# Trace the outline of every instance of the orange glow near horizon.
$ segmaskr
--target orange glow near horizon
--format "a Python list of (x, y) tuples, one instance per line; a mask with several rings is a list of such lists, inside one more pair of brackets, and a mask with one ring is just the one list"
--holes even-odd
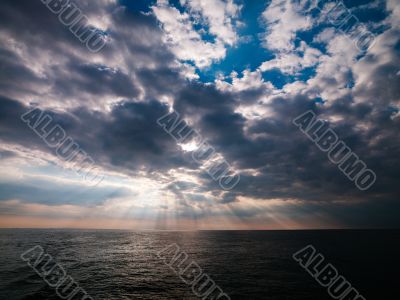
[(324, 224), (319, 221), (304, 223), (291, 222), (286, 220), (285, 224), (274, 222), (267, 223), (260, 220), (253, 220), (246, 222), (243, 221), (239, 222), (231, 218), (226, 217), (222, 218), (211, 218), (200, 220), (184, 219), (159, 222), (152, 220), (130, 220), (93, 218), (73, 219), (59, 219), (39, 217), (21, 216), (3, 216), (0, 220), (0, 228), (52, 228), (56, 229), (60, 228), (81, 229), (110, 229), (133, 230), (290, 230), (313, 229), (338, 229), (343, 228), (338, 224), (328, 223)]

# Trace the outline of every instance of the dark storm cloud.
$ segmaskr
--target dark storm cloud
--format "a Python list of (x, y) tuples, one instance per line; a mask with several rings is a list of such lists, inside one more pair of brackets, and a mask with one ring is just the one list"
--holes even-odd
[[(83, 107), (66, 113), (47, 110), (43, 112), (50, 115), (56, 124), (60, 125), (66, 132), (70, 136), (90, 155), (94, 158), (97, 163), (110, 168), (115, 168), (130, 173), (140, 169), (144, 171), (160, 171), (187, 165), (183, 155), (175, 141), (157, 125), (156, 120), (168, 112), (168, 107), (156, 101), (142, 102), (130, 102), (122, 101), (114, 106), (109, 114), (91, 111)], [(45, 143), (21, 120), (20, 116), (31, 109), (14, 100), (0, 97), (0, 138), (4, 141), (23, 145), (28, 148), (37, 149), (47, 152), (52, 153)]]
[(360, 72), (366, 79), (355, 88), (354, 97), (364, 99), (368, 102), (374, 103), (379, 107), (383, 107), (390, 105), (399, 105), (400, 99), (400, 78), (399, 74), (400, 58), (400, 29), (393, 28), (384, 33), (376, 46), (378, 48), (376, 52), (368, 55), (360, 62), (357, 65), (356, 71)]
[[(74, 94), (78, 91), (81, 93), (86, 92), (93, 96), (100, 95), (108, 95), (116, 97), (135, 98), (140, 93), (138, 88), (130, 77), (119, 70), (111, 69), (101, 65), (92, 65), (84, 64), (78, 65), (70, 63), (72, 64), (62, 67), (62, 70), (55, 70), (53, 69), (56, 79), (54, 83), (60, 93), (67, 94)], [(62, 77), (62, 73), (66, 72), (71, 76), (70, 78)]]
[[(24, 105), (17, 101), (4, 97), (0, 97), (0, 138), (4, 141), (20, 144), (26, 147), (32, 146), (36, 148), (35, 144), (37, 144), (40, 140), (38, 137), (33, 135), (31, 129), (28, 127), (21, 121), (20, 116), (25, 113), (28, 109)], [(39, 142), (39, 148), (43, 149), (46, 147), (41, 147)]]
[(165, 94), (173, 96), (176, 91), (180, 90), (185, 83), (180, 77), (179, 70), (168, 67), (160, 67), (156, 70), (144, 68), (137, 70), (137, 77), (140, 81), (142, 85), (146, 87), (146, 94), (152, 97), (157, 97), (157, 96)]
[[(58, 101), (62, 106), (67, 105), (81, 106), (82, 104), (104, 106), (100, 101), (108, 97), (113, 101), (125, 98), (132, 99), (139, 95), (141, 85), (147, 87), (142, 90), (149, 99), (168, 93), (172, 94), (176, 86), (184, 82), (174, 58), (162, 41), (162, 34), (153, 16), (126, 10), (121, 6), (104, 1), (77, 1), (78, 6), (90, 20), (107, 20), (109, 41), (99, 54), (92, 54), (40, 1), (3, 1), (0, 11), (0, 25), (2, 29), (0, 56), (1, 73), (0, 94), (13, 98), (23, 97), (25, 102), (27, 95), (34, 102), (43, 103), (48, 106)], [(11, 50), (16, 48), (20, 51)], [(52, 99), (47, 99), (51, 95)]]
[[(372, 104), (364, 103), (354, 104), (352, 99), (340, 99), (330, 107), (317, 106), (314, 100), (305, 96), (289, 97), (276, 97), (266, 106), (273, 111), (272, 117), (250, 123), (247, 129), (248, 135), (244, 134), (245, 119), (239, 115), (234, 113), (235, 103), (232, 96), (217, 91), (212, 87), (205, 86), (182, 91), (175, 104), (188, 115), (199, 119), (195, 126), (206, 136), (214, 147), (223, 153), (230, 163), (242, 169), (252, 168), (258, 171), (256, 176), (241, 174), (241, 182), (230, 194), (225, 196), (223, 202), (235, 201), (234, 195), (251, 196), (261, 198), (298, 198), (307, 200), (327, 202), (336, 200), (349, 201), (360, 199), (394, 198), (398, 196), (399, 190), (395, 182), (400, 175), (399, 170), (400, 166), (396, 159), (395, 149), (398, 149), (398, 135), (399, 123), (398, 119), (391, 119), (391, 113), (378, 113), (384, 106), (378, 108)], [(328, 123), (349, 146), (377, 173), (378, 180), (374, 187), (367, 193), (360, 191), (329, 161), (327, 157), (292, 124), (293, 119), (311, 108), (322, 117), (339, 114), (345, 118), (334, 125)], [(361, 133), (357, 128), (366, 119), (371, 120), (371, 127)], [(383, 134), (378, 146), (370, 143), (376, 133)], [(217, 186), (210, 182), (210, 186), (217, 190)], [(249, 138), (253, 134), (258, 134), (256, 138)]]
[(175, 109), (182, 114), (189, 114), (209, 112), (221, 112), (225, 110), (229, 110), (231, 111), (234, 106), (234, 100), (230, 93), (224, 93), (218, 90), (215, 86), (211, 85), (206, 85), (202, 83), (196, 82), (189, 83), (181, 89), (176, 97), (174, 104)]
[[(2, 1), (0, 13), (0, 26), (2, 30), (12, 34), (15, 37), (31, 46), (38, 46), (32, 47), (31, 51), (34, 52), (48, 51), (49, 49), (53, 49), (61, 53), (68, 53), (69, 49), (68, 46), (72, 46), (78, 49), (84, 50), (85, 46), (69, 31), (67, 27), (60, 22), (57, 15), (54, 14), (40, 1), (16, 0), (18, 1), (7, 0)], [(107, 10), (106, 1), (98, 1), (103, 5), (97, 5), (94, 1), (78, 1), (79, 6), (85, 15), (95, 15), (104, 16)]]

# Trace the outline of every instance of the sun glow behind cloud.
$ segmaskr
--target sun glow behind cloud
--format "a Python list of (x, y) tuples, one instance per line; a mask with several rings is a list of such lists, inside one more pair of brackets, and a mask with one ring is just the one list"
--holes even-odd
[[(278, 199), (266, 201), (242, 197), (233, 203), (218, 203), (217, 197), (204, 191), (199, 199), (193, 205), (193, 199), (196, 199), (196, 193), (188, 192), (177, 187), (174, 194), (167, 190), (165, 185), (160, 184), (160, 180), (154, 180), (148, 177), (133, 177), (111, 172), (107, 173), (105, 179), (94, 188), (84, 184), (77, 175), (54, 165), (49, 165), (36, 159), (29, 160), (20, 153), (20, 158), (12, 157), (3, 161), (3, 166), (10, 166), (1, 170), (0, 177), (2, 181), (22, 180), (28, 184), (23, 188), (32, 187), (39, 182), (47, 182), (49, 197), (45, 198), (38, 196), (38, 203), (28, 203), (29, 198), (34, 196), (28, 189), (26, 194), (21, 193), (18, 199), (5, 200), (0, 203), (1, 212), (7, 213), (0, 223), (4, 227), (71, 227), (100, 228), (104, 227), (126, 229), (134, 228), (149, 229), (214, 229), (223, 228), (227, 229), (274, 228), (295, 228), (299, 225), (289, 219), (282, 214), (274, 214), (275, 210), (288, 206), (299, 205), (299, 201)], [(177, 170), (169, 173), (176, 181), (200, 184), (193, 175)], [(64, 192), (71, 199), (69, 204), (63, 204), (65, 200), (59, 202), (57, 198), (62, 198), (66, 196), (59, 189), (60, 185), (66, 187)], [(99, 203), (99, 194), (103, 200)], [(100, 194), (96, 190), (101, 190)], [(91, 200), (95, 197), (96, 201)]]
[(197, 150), (198, 148), (199, 150), (200, 145), (194, 141), (190, 141), (190, 142), (182, 144), (178, 144), (182, 149), (183, 151), (188, 152), (192, 152)]

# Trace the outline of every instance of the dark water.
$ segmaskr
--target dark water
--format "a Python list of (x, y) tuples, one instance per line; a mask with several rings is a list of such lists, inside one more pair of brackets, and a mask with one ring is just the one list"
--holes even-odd
[(20, 258), (20, 254), (36, 245), (41, 245), (94, 299), (200, 299), (193, 295), (191, 288), (183, 283), (176, 274), (154, 254), (172, 243), (176, 243), (233, 299), (274, 299), (278, 300), (307, 299), (331, 299), (325, 288), (321, 287), (313, 278), (292, 259), (292, 254), (311, 243), (340, 271), (366, 299), (390, 299), (398, 299), (398, 285), (400, 266), (400, 231), (227, 231), (175, 232), (86, 231), (70, 230), (0, 230), (0, 299), (59, 299), (52, 288), (48, 287), (40, 277)]

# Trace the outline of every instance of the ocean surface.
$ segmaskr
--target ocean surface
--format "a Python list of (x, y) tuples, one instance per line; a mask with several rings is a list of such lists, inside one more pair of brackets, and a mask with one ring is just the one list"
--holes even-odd
[(326, 288), (321, 287), (292, 257), (294, 253), (311, 243), (366, 299), (399, 299), (400, 243), (400, 230), (265, 231), (251, 231), (145, 232), (102, 230), (70, 230), (0, 229), (0, 299), (59, 299), (54, 290), (47, 285), (20, 257), (21, 253), (38, 244), (58, 262), (93, 299), (199, 299), (185, 283), (166, 265), (157, 257), (156, 253), (174, 242), (211, 277), (231, 299), (314, 300), (332, 299), (328, 294)]

